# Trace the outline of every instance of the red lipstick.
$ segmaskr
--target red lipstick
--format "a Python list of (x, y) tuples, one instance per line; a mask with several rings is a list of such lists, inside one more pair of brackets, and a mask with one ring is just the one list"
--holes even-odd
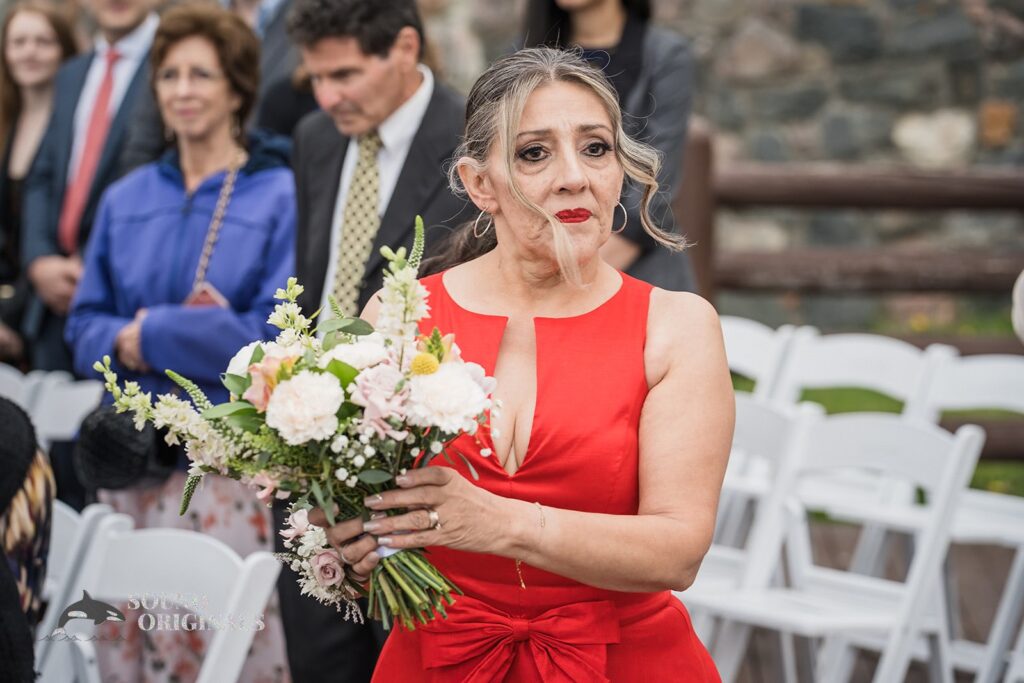
[(565, 223), (579, 223), (588, 220), (592, 215), (589, 210), (582, 208), (576, 208), (560, 211), (554, 215), (562, 222)]

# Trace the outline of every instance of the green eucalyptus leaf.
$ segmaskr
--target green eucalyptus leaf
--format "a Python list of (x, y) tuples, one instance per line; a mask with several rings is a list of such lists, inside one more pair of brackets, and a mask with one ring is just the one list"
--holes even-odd
[(225, 417), (239, 413), (246, 413), (255, 415), (257, 411), (253, 405), (246, 401), (241, 400), (219, 404), (207, 409), (200, 415), (207, 420), (211, 420)]
[(251, 357), (249, 363), (249, 365), (255, 364), (261, 362), (265, 355), (265, 351), (262, 344), (257, 344), (254, 349)]
[(360, 407), (350, 402), (343, 402), (336, 415), (339, 420), (343, 422), (359, 413)]
[(390, 473), (380, 470), (375, 470), (371, 469), (362, 471), (357, 474), (358, 479), (369, 485), (379, 485), (391, 480), (393, 478)]
[(369, 334), (374, 331), (372, 326), (362, 319), (346, 317), (347, 318), (333, 318), (320, 324), (318, 328), (318, 332), (323, 333), (338, 331), (357, 336), (361, 336)]
[(326, 369), (328, 372), (338, 378), (343, 388), (347, 388), (355, 379), (359, 372), (356, 368), (334, 358), (328, 365)]
[(338, 345), (341, 341), (341, 336), (337, 331), (326, 334), (322, 341), (322, 348), (324, 352), (329, 351)]
[(227, 373), (222, 373), (221, 378), (222, 383), (228, 391), (236, 396), (242, 396), (251, 384), (251, 378), (248, 376), (243, 376)]
[(264, 422), (254, 411), (253, 414), (243, 413), (238, 413), (230, 415), (225, 418), (225, 422), (231, 426), (250, 433), (258, 433), (261, 426)]

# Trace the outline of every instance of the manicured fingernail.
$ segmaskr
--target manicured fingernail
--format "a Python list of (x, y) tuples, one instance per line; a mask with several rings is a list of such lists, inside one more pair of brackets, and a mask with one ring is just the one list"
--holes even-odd
[(376, 520), (383, 519), (387, 517), (387, 514), (383, 512), (375, 512), (370, 515), (370, 519), (372, 520)]
[(405, 475), (398, 475), (395, 480), (397, 485), (402, 486), (407, 486), (410, 482), (409, 477)]
[(380, 556), (374, 551), (372, 551), (366, 555), (363, 562), (367, 562), (371, 564), (371, 566), (376, 566), (380, 559)]
[(371, 533), (379, 529), (381, 525), (375, 521), (368, 521), (363, 524), (363, 532)]
[(369, 508), (373, 509), (379, 506), (383, 503), (383, 498), (379, 493), (364, 499), (364, 505)]
[(393, 540), (389, 537), (378, 537), (377, 541), (379, 546), (391, 547), (390, 546)]

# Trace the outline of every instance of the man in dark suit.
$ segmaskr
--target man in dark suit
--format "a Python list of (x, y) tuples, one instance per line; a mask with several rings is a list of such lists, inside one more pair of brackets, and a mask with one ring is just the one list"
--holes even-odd
[[(288, 27), (311, 77), (315, 96), (322, 110), (306, 117), (295, 131), (293, 161), (297, 187), (297, 276), (306, 289), (300, 302), (308, 314), (320, 307), (332, 293), (347, 314), (356, 315), (382, 285), (384, 261), (379, 252), (381, 245), (411, 247), (415, 215), (420, 214), (428, 228), (427, 245), (437, 247), (451, 226), (469, 219), (468, 204), (451, 193), (443, 169), (453, 153), (463, 129), (464, 103), (454, 91), (435, 81), (431, 71), (421, 64), (424, 31), (413, 0), (294, 0)], [(293, 572), (284, 570), (278, 584), (292, 676), (296, 683), (319, 682), (327, 674), (333, 682), (369, 681), (383, 637), (380, 627), (344, 622), (338, 612), (300, 594)], [(283, 510), (275, 508), (278, 527), (283, 521)]]
[(25, 183), (23, 215), (22, 261), (35, 295), (25, 314), (24, 328), (32, 369), (71, 370), (71, 358), (63, 339), (64, 320), (82, 270), (80, 254), (89, 235), (97, 205), (103, 190), (122, 173), (120, 158), (126, 133), (133, 120), (135, 106), (140, 98), (150, 97), (148, 79), (148, 54), (159, 19), (152, 11), (152, 0), (89, 0), (87, 5), (101, 31), (94, 50), (64, 64), (56, 78), (54, 107), (51, 119)]

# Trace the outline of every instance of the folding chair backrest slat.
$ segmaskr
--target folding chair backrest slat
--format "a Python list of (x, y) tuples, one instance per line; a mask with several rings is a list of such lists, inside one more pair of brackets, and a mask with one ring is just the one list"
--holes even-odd
[(927, 402), (930, 408), (939, 411), (981, 409), (1000, 409), (1024, 414), (1024, 356), (991, 354), (956, 358), (951, 362), (942, 364), (936, 371), (928, 391)]
[(881, 335), (865, 334), (840, 334), (820, 335), (814, 328), (804, 327), (797, 331), (779, 378), (774, 399), (786, 403), (796, 402), (805, 388), (858, 388), (874, 390), (904, 403), (903, 412), (933, 420), (938, 416), (927, 415), (924, 406), (924, 397), (932, 374), (940, 363), (956, 355), (956, 350), (946, 345), (932, 345), (923, 351), (908, 343)]
[[(832, 416), (815, 427), (810, 438), (810, 444), (818, 446), (811, 457), (803, 463), (803, 469), (808, 472), (834, 471), (843, 469), (883, 475), (883, 480), (901, 480), (923, 488), (930, 492), (942, 483), (946, 470), (942, 454), (949, 451), (952, 436), (939, 429), (914, 429), (907, 419), (896, 415), (881, 413), (848, 413)], [(917, 423), (922, 427), (931, 427), (925, 423)]]
[(767, 398), (771, 395), (794, 334), (794, 327), (785, 325), (776, 330), (754, 320), (733, 316), (721, 316), (721, 322), (729, 367), (732, 371), (755, 381), (754, 395)]

